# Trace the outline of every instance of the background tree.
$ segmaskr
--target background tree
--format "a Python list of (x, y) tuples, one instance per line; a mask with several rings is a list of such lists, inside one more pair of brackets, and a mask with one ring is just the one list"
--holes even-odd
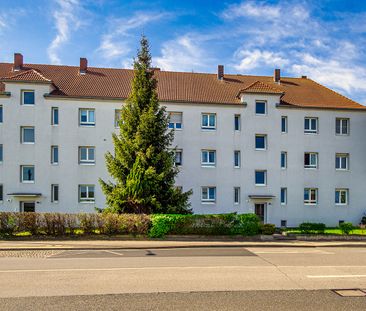
[(130, 95), (122, 109), (119, 124), (120, 134), (113, 134), (113, 139), (115, 150), (114, 156), (109, 152), (105, 155), (107, 168), (116, 183), (100, 180), (101, 187), (106, 197), (107, 204), (110, 210), (121, 213), (191, 213), (189, 198), (191, 191), (185, 192), (175, 186), (175, 178), (179, 171), (174, 164), (174, 150), (170, 149), (174, 138), (174, 132), (168, 129), (169, 120), (165, 108), (159, 105), (156, 88), (157, 82), (151, 69), (151, 58), (148, 41), (144, 35), (140, 42), (140, 47), (137, 57), (134, 61), (134, 76)]

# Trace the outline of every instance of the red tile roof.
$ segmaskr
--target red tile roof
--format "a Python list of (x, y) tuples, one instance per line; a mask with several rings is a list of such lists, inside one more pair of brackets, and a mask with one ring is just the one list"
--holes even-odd
[[(283, 77), (280, 84), (274, 82), (273, 77), (267, 76), (232, 75), (226, 74), (223, 80), (218, 80), (216, 74), (181, 72), (155, 71), (158, 82), (158, 96), (161, 101), (168, 102), (207, 103), (228, 104), (241, 104), (237, 96), (241, 90), (253, 88), (265, 92), (265, 89), (285, 93), (281, 98), (281, 104), (296, 107), (343, 109), (366, 109), (366, 107), (355, 102), (309, 79), (303, 78), (289, 78)], [(109, 98), (126, 99), (131, 91), (131, 81), (133, 77), (133, 70), (89, 67), (86, 74), (80, 74), (78, 66), (68, 66), (33, 64), (25, 64), (21, 72), (28, 77), (40, 79), (43, 77), (45, 83), (51, 81), (58, 88), (50, 94), (53, 96)], [(13, 64), (7, 63), (0, 63), (0, 77), (9, 77), (20, 74), (13, 72)], [(0, 81), (0, 92), (4, 90), (4, 86)]]
[(39, 72), (33, 69), (29, 69), (31, 70), (22, 71), (13, 73), (12, 75), (6, 76), (1, 79), (3, 81), (13, 81), (32, 82), (37, 82), (35, 83), (42, 82), (49, 83), (53, 82), (51, 80), (46, 78)]
[(253, 93), (272, 94), (284, 94), (284, 91), (276, 87), (260, 81), (256, 81), (240, 91), (239, 94), (244, 93)]

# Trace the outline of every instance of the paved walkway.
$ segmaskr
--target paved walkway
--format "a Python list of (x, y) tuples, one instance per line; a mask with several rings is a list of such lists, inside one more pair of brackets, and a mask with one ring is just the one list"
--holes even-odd
[(37, 249), (42, 250), (50, 250), (57, 249), (61, 250), (78, 249), (143, 249), (150, 248), (154, 249), (163, 248), (181, 248), (204, 247), (366, 247), (366, 242), (350, 241), (328, 241), (324, 242), (304, 241), (281, 241), (261, 242), (233, 241), (178, 241), (156, 240), (89, 240), (39, 241), (14, 241), (4, 240), (0, 242), (0, 250), (33, 250)]

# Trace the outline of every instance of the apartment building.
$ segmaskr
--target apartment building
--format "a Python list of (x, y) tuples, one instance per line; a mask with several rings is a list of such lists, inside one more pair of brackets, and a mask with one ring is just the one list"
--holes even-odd
[[(364, 159), (366, 152), (366, 107), (359, 104), (305, 77), (297, 78), (281, 77), (279, 70), (275, 70), (274, 77), (225, 74), (223, 66), (219, 66), (217, 74), (154, 71), (158, 81), (158, 98), (170, 114), (170, 128), (175, 131), (176, 163), (180, 169), (176, 184), (186, 190), (192, 189), (191, 203), (194, 213), (256, 213), (263, 221), (282, 226), (295, 226), (304, 221), (323, 222), (331, 226), (343, 221), (359, 222), (366, 209), (364, 198), (366, 170)], [(80, 59), (80, 67), (32, 64), (24, 64), (22, 54), (14, 54), (14, 63), (0, 63), (0, 211), (75, 212), (93, 212), (95, 207), (104, 208), (105, 198), (98, 183), (98, 178), (109, 179), (104, 160), (105, 152), (113, 149), (111, 133), (118, 131), (118, 120), (123, 104), (129, 93), (133, 70), (88, 67), (86, 58)]]

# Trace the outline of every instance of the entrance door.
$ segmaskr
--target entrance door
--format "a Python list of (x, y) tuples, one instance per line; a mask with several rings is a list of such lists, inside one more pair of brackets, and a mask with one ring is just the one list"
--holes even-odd
[(29, 202), (20, 202), (20, 211), (23, 212), (35, 212), (35, 202), (31, 202), (27, 201)]
[(261, 203), (259, 204), (255, 204), (255, 213), (259, 218), (262, 223), (265, 223), (266, 219), (266, 205), (265, 203)]

